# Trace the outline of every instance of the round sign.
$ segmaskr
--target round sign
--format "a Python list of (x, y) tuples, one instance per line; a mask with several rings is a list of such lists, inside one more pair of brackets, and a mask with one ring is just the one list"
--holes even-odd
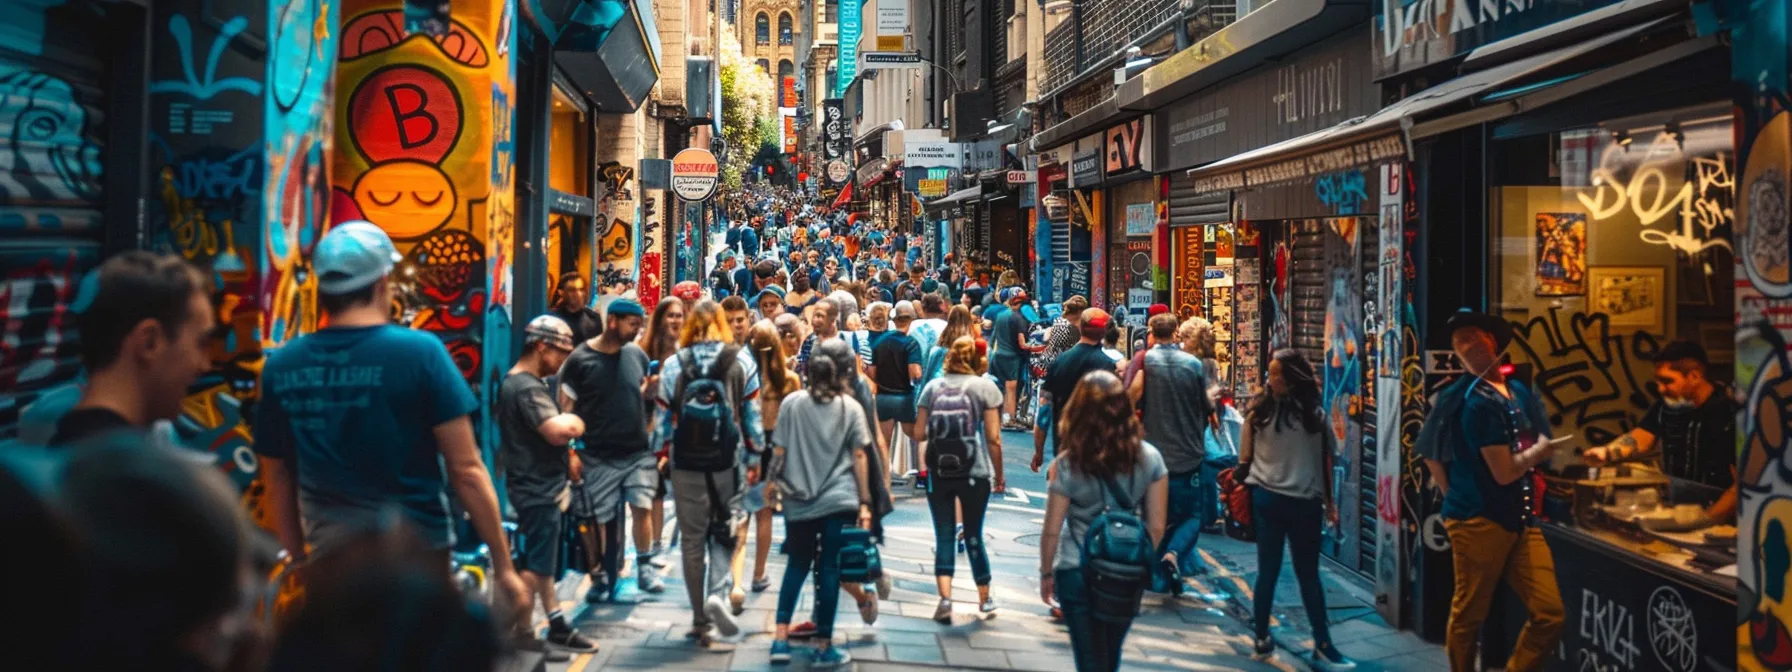
[(828, 178), (835, 183), (844, 183), (851, 177), (850, 172), (850, 168), (844, 161), (838, 160), (834, 160), (828, 164), (827, 171)]
[(718, 180), (718, 163), (714, 155), (708, 150), (697, 148), (687, 148), (677, 153), (672, 160), (671, 169), (671, 187), (679, 198), (685, 201), (704, 201), (714, 193)]

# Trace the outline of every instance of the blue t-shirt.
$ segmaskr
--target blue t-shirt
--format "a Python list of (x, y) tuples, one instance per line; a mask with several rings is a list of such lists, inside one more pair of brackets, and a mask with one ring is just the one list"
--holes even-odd
[[(441, 341), (431, 333), (390, 325), (352, 328), (329, 328), (299, 338), (271, 352), (262, 373), (263, 392), (254, 427), (256, 453), (295, 464), (307, 526), (348, 525), (374, 519), (384, 507), (397, 506), (435, 548), (453, 544), (442, 459), (433, 431), (437, 425), (471, 414), (477, 406), (471, 390)], [(329, 539), (314, 539), (321, 546)]]
[(1461, 520), (1484, 517), (1513, 532), (1523, 528), (1531, 519), (1528, 497), (1531, 486), (1528, 475), (1503, 486), (1496, 481), (1481, 451), (1483, 447), (1504, 445), (1516, 448), (1530, 447), (1548, 427), (1540, 402), (1527, 385), (1509, 379), (1506, 383), (1512, 396), (1508, 399), (1483, 380), (1471, 387), (1462, 409), (1461, 440), (1447, 466), (1450, 486), (1445, 498), (1443, 514), (1446, 519)]

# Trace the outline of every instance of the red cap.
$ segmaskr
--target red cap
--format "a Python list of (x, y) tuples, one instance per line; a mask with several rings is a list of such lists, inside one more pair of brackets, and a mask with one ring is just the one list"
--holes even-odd
[(1148, 310), (1148, 317), (1153, 317), (1160, 314), (1169, 313), (1170, 309), (1166, 304), (1157, 303), (1159, 304), (1152, 304)]
[(672, 295), (684, 301), (695, 301), (700, 299), (702, 294), (701, 286), (696, 281), (684, 281), (676, 284), (672, 290)]
[(1084, 328), (1098, 330), (1105, 330), (1110, 326), (1111, 316), (1105, 311), (1097, 308), (1093, 308), (1085, 311), (1082, 323)]

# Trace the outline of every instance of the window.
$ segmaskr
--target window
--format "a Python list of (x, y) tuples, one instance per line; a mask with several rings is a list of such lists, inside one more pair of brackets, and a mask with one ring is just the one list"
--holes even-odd
[(784, 79), (793, 75), (794, 67), (792, 61), (785, 59), (781, 59), (778, 68), (778, 73), (780, 85)]
[(824, 8), (824, 23), (837, 23), (838, 17), (839, 0), (826, 0)]
[(768, 15), (762, 12), (756, 16), (756, 44), (761, 45), (770, 45), (770, 24)]
[(780, 13), (779, 22), (779, 45), (793, 45), (792, 17), (788, 12)]

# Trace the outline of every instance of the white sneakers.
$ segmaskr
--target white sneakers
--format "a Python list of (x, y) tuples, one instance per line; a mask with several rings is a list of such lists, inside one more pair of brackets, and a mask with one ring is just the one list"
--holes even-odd
[(722, 635), (731, 637), (739, 633), (739, 626), (724, 599), (719, 595), (710, 595), (705, 604), (705, 615)]

